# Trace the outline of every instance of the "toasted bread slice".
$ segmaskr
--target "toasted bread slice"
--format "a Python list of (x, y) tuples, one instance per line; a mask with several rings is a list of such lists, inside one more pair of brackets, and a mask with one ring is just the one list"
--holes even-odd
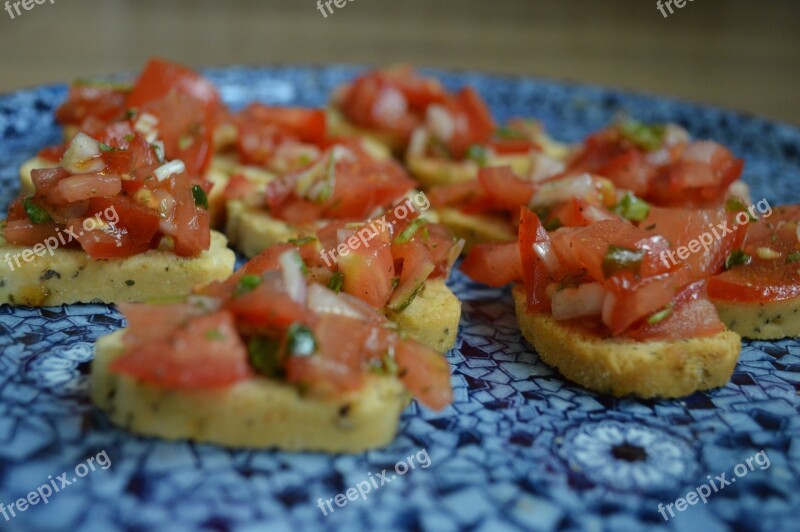
[(424, 288), (415, 298), (408, 307), (399, 313), (388, 311), (387, 318), (396, 323), (400, 330), (415, 339), (441, 352), (447, 352), (454, 346), (461, 314), (461, 302), (447, 286), (442, 278), (427, 281)]
[(110, 303), (139, 301), (186, 294), (195, 286), (225, 279), (232, 273), (236, 256), (227, 246), (227, 241), (222, 234), (212, 231), (210, 248), (195, 258), (182, 258), (165, 249), (153, 250), (129, 258), (110, 260), (93, 260), (81, 249), (57, 248), (50, 254), (44, 246), (39, 250), (10, 245), (0, 235), (0, 256), (5, 261), (0, 267), (0, 303), (31, 306), (50, 306), (83, 302), (101, 302)]
[(494, 243), (511, 242), (517, 240), (517, 233), (508, 221), (500, 216), (480, 214), (468, 214), (454, 208), (442, 208), (435, 211), (440, 223), (448, 227), (457, 238), (462, 238), (466, 242), (463, 252), (466, 253), (477, 244), (484, 243)]
[[(419, 181), (423, 188), (427, 188), (439, 185), (451, 185), (476, 180), (480, 166), (472, 160), (458, 161), (452, 161), (430, 157), (408, 155), (406, 159), (406, 164), (411, 174)], [(509, 155), (507, 156), (496, 156), (490, 161), (489, 166), (511, 166), (512, 170), (519, 175), (526, 175), (530, 172), (531, 161), (528, 155)]]
[(397, 378), (386, 376), (370, 376), (361, 389), (344, 397), (329, 399), (303, 396), (294, 386), (259, 377), (221, 389), (182, 391), (164, 389), (109, 372), (109, 364), (123, 352), (122, 330), (98, 340), (91, 369), (93, 402), (106, 413), (113, 423), (135, 433), (172, 440), (183, 439), (216, 444), (233, 448), (276, 448), (288, 451), (315, 451), (353, 453), (385, 446), (394, 439), (400, 414), (409, 402), (409, 396)]
[(741, 302), (717, 300), (713, 301), (718, 311), (721, 321), (731, 330), (746, 338), (765, 340), (772, 340), (790, 337), (800, 337), (800, 297), (795, 297), (787, 300), (771, 302)]
[[(374, 156), (378, 153), (383, 153), (383, 158), (389, 157), (393, 154), (398, 155), (402, 154), (406, 144), (405, 140), (395, 135), (366, 129), (349, 122), (339, 109), (332, 107), (326, 108), (326, 120), (329, 137), (358, 137), (365, 140), (370, 147), (371, 145), (370, 153)], [(376, 150), (374, 154), (372, 150)]]
[(536, 350), (543, 361), (556, 368), (567, 378), (592, 390), (618, 397), (633, 395), (644, 398), (662, 397), (667, 398), (686, 396), (698, 390), (707, 390), (725, 385), (730, 378), (737, 361), (741, 345), (740, 337), (734, 332), (726, 330), (710, 337), (684, 339), (680, 341), (660, 341), (640, 342), (619, 338), (601, 338), (589, 334), (568, 323), (558, 321), (548, 314), (527, 312), (525, 292), (518, 286), (513, 291), (517, 318), (522, 334)]

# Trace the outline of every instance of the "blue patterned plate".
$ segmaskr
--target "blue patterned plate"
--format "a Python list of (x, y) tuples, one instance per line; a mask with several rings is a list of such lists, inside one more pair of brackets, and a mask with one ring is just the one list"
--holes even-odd
[[(349, 456), (228, 451), (214, 446), (173, 443), (131, 436), (115, 428), (87, 401), (88, 376), (94, 340), (122, 326), (121, 315), (108, 305), (83, 305), (42, 309), (0, 307), (0, 504), (0, 527), (22, 530), (117, 530), (124, 529), (305, 530), (324, 527), (356, 529), (589, 529), (635, 530), (655, 527), (712, 530), (731, 528), (783, 530), (796, 527), (800, 503), (800, 345), (796, 340), (745, 343), (734, 377), (726, 387), (677, 401), (618, 400), (592, 393), (568, 382), (544, 364), (518, 334), (508, 291), (483, 288), (456, 273), (451, 284), (465, 304), (457, 347), (447, 355), (453, 367), (454, 405), (437, 414), (413, 405), (404, 413), (396, 442), (384, 450)], [(644, 121), (676, 121), (695, 135), (721, 141), (747, 160), (745, 175), (756, 200), (766, 196), (772, 204), (800, 201), (800, 132), (796, 128), (713, 108), (592, 87), (464, 73), (429, 71), (453, 88), (468, 82), (479, 88), (500, 120), (515, 115), (540, 117), (557, 139), (577, 140), (623, 113)], [(60, 136), (51, 114), (66, 92), (64, 86), (47, 86), (0, 97), (0, 208), (4, 210), (18, 189), (16, 172), (21, 162)], [(338, 66), (318, 68), (232, 68), (208, 72), (233, 108), (254, 100), (279, 104), (322, 105), (331, 89), (352, 77), (358, 69)]]

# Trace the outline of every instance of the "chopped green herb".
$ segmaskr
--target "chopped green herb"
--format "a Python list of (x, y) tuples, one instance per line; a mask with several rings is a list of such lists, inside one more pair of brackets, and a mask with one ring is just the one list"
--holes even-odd
[(650, 205), (629, 192), (626, 193), (615, 208), (615, 212), (626, 219), (634, 221), (642, 221), (647, 218), (650, 211)]
[(475, 162), (480, 166), (486, 166), (488, 159), (487, 152), (485, 147), (476, 144), (469, 147), (466, 153), (466, 158), (471, 160)]
[(340, 292), (342, 287), (344, 278), (344, 274), (340, 272), (334, 272), (330, 279), (328, 283), (328, 288), (338, 293)]
[(104, 152), (121, 151), (119, 148), (116, 148), (103, 143), (99, 143), (99, 146), (100, 150)]
[(638, 147), (648, 151), (653, 151), (657, 150), (662, 146), (666, 130), (664, 126), (659, 124), (647, 125), (633, 121), (629, 121), (618, 125), (618, 129), (622, 137)]
[(394, 276), (396, 277), (392, 277), (391, 281), (391, 285), (393, 290), (399, 285), (400, 281), (400, 277)]
[(310, 243), (317, 241), (317, 237), (309, 236), (307, 237), (287, 240), (289, 241), (287, 242), (296, 246), (303, 246)]
[(126, 280), (125, 283), (128, 286), (133, 286), (135, 285), (135, 281), (131, 280)]
[(234, 296), (240, 296), (248, 293), (256, 289), (262, 283), (262, 279), (259, 275), (251, 274), (245, 274), (239, 281), (234, 291)]
[(128, 120), (133, 120), (138, 114), (138, 108), (128, 108), (125, 114), (125, 118)]
[(645, 227), (644, 229), (648, 231), (655, 229), (656, 225), (657, 224), (653, 223)]
[(209, 329), (204, 334), (205, 338), (216, 341), (220, 341), (225, 339), (225, 335), (217, 329)]
[(747, 254), (741, 249), (736, 249), (729, 254), (725, 261), (725, 270), (728, 270), (735, 266), (742, 265), (746, 265), (750, 263), (753, 258)]
[(247, 346), (250, 365), (258, 372), (268, 377), (275, 378), (283, 376), (283, 362), (280, 351), (280, 342), (275, 339), (258, 336), (250, 339)]
[(120, 92), (129, 92), (133, 90), (133, 85), (130, 83), (121, 82), (109, 80), (94, 80), (83, 78), (79, 78), (74, 81), (72, 85), (76, 87), (80, 87), (85, 86), (100, 89), (108, 89)]
[(294, 323), (289, 328), (287, 332), (287, 345), (286, 350), (287, 354), (295, 356), (311, 356), (317, 351), (317, 343), (312, 330), (305, 325), (298, 323)]
[(191, 147), (194, 142), (194, 137), (190, 135), (182, 135), (178, 141), (178, 147), (180, 151), (186, 150)]
[(206, 210), (208, 209), (208, 198), (206, 193), (201, 186), (197, 185), (192, 185), (192, 192), (194, 200), (196, 206), (200, 207)]
[(132, 134), (127, 134), (129, 135), (125, 135), (123, 138), (126, 142), (130, 142), (134, 140), (135, 136)]
[(37, 224), (46, 223), (52, 221), (52, 219), (45, 209), (35, 203), (32, 197), (28, 197), (23, 200), (23, 206), (28, 217), (32, 223)]
[(653, 314), (646, 320), (649, 325), (654, 325), (662, 321), (671, 315), (673, 311), (673, 304), (669, 303), (666, 307), (660, 310)]
[(788, 263), (792, 263), (800, 261), (800, 251), (796, 251), (791, 253), (787, 256), (787, 261)]
[(562, 223), (558, 217), (551, 218), (553, 219), (546, 221), (548, 222), (544, 224), (544, 229), (547, 231), (553, 231), (561, 227), (562, 227)]
[(526, 139), (528, 138), (524, 133), (520, 131), (506, 126), (497, 129), (494, 133), (493, 137), (500, 139)]
[(327, 166), (326, 173), (325, 182), (317, 197), (318, 203), (323, 203), (329, 200), (333, 193), (336, 180), (336, 160), (333, 153), (331, 153)]
[(753, 222), (757, 221), (757, 218), (753, 214), (748, 211), (746, 205), (739, 199), (735, 197), (731, 197), (726, 201), (725, 210), (732, 213), (746, 212), (750, 221)]
[(628, 271), (638, 275), (642, 263), (646, 252), (640, 250), (632, 249), (614, 245), (609, 245), (607, 253), (603, 261), (602, 267), (605, 277), (608, 278), (620, 271)]
[(407, 227), (394, 239), (394, 243), (401, 244), (409, 242), (414, 236), (418, 230), (422, 228), (426, 228), (427, 222), (424, 218), (417, 218)]

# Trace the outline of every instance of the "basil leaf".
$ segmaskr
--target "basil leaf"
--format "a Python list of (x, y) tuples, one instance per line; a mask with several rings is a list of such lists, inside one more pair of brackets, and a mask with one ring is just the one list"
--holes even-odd
[(338, 293), (340, 292), (342, 287), (344, 278), (344, 274), (340, 272), (334, 272), (330, 279), (328, 283), (328, 288)]
[(660, 149), (663, 143), (666, 131), (665, 125), (647, 125), (633, 121), (629, 121), (619, 125), (618, 129), (623, 138), (638, 147), (647, 151), (654, 151)]
[(306, 325), (295, 323), (289, 327), (287, 334), (287, 346), (286, 350), (287, 354), (294, 356), (311, 356), (317, 351), (317, 343), (313, 333)]
[(650, 205), (645, 201), (640, 199), (631, 193), (627, 191), (623, 197), (615, 208), (615, 212), (626, 219), (634, 221), (643, 221), (649, 215), (650, 209)]
[(640, 250), (632, 249), (614, 245), (609, 245), (607, 253), (603, 260), (602, 269), (606, 278), (610, 277), (616, 273), (622, 271), (627, 271), (638, 274), (646, 252)]
[(206, 193), (201, 186), (197, 185), (192, 185), (192, 192), (194, 200), (196, 206), (200, 207), (206, 210), (208, 209), (208, 198)]
[(45, 209), (34, 202), (32, 196), (27, 198), (23, 199), (23, 206), (26, 213), (31, 222), (35, 224), (40, 224), (50, 222), (52, 221), (52, 219)]
[(746, 265), (750, 263), (753, 258), (747, 254), (741, 249), (738, 249), (731, 252), (726, 259), (724, 268), (726, 271), (736, 266), (742, 265)]

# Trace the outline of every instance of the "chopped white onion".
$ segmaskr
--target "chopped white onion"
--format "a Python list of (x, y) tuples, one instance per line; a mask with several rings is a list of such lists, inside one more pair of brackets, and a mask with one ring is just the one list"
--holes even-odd
[(151, 145), (154, 149), (159, 163), (165, 163), (165, 147), (163, 141), (159, 140), (152, 143)]
[(380, 92), (372, 107), (372, 112), (373, 116), (379, 116), (388, 122), (392, 122), (398, 120), (405, 115), (408, 109), (407, 100), (399, 90), (392, 87), (385, 87)]
[(565, 167), (564, 163), (548, 156), (543, 153), (533, 150), (530, 155), (531, 163), (530, 181), (540, 181), (556, 175), (564, 171)]
[(427, 130), (423, 128), (416, 128), (411, 137), (407, 151), (407, 157), (419, 157), (424, 156), (427, 148), (429, 137)]
[(174, 174), (185, 172), (186, 170), (185, 164), (181, 160), (177, 159), (164, 164), (153, 171), (154, 174), (159, 181), (164, 181)]
[(304, 304), (306, 302), (307, 288), (305, 276), (302, 270), (302, 260), (297, 251), (293, 249), (282, 253), (279, 257), (279, 263), (281, 266), (283, 279), (288, 295), (293, 301)]
[(666, 125), (664, 136), (664, 144), (667, 146), (672, 146), (689, 142), (690, 140), (690, 136), (687, 130), (676, 124), (671, 123)]
[(158, 129), (159, 121), (157, 117), (148, 113), (142, 113), (137, 118), (133, 126), (133, 130), (143, 135), (148, 143), (152, 143), (156, 141), (159, 135)]
[(602, 316), (602, 320), (606, 325), (610, 327), (612, 320), (612, 316), (617, 300), (616, 296), (611, 291), (607, 291), (605, 294), (602, 305), (601, 316)]
[(222, 300), (215, 297), (196, 294), (188, 295), (187, 302), (192, 306), (205, 313), (211, 313), (217, 311), (222, 305)]
[(591, 175), (585, 173), (581, 175), (568, 177), (552, 181), (543, 183), (532, 197), (529, 203), (529, 207), (533, 209), (570, 200), (575, 197), (581, 198), (585, 199), (597, 194), (595, 183)]
[(663, 147), (655, 151), (647, 153), (645, 157), (646, 161), (651, 164), (659, 166), (669, 164), (672, 159), (672, 154), (668, 147)]
[(383, 317), (369, 305), (363, 301), (347, 293), (337, 293), (317, 283), (312, 283), (308, 289), (308, 300), (307, 304), (308, 308), (316, 313), (324, 313), (340, 315), (369, 322), (379, 322), (383, 321)]
[(96, 140), (82, 132), (78, 132), (72, 139), (62, 158), (62, 167), (73, 174), (78, 174), (94, 172), (99, 172), (105, 169), (106, 165), (100, 157), (101, 154), (100, 143)]
[(544, 262), (545, 266), (551, 274), (556, 272), (559, 268), (559, 261), (552, 249), (550, 242), (537, 242), (532, 245), (534, 251), (540, 259)]
[(428, 107), (426, 114), (426, 125), (435, 138), (447, 143), (452, 137), (456, 129), (456, 124), (452, 116), (446, 108), (438, 104), (433, 104)]
[(602, 311), (606, 290), (600, 283), (595, 282), (584, 284), (576, 288), (565, 288), (554, 292), (551, 296), (551, 308), (554, 319), (560, 320), (588, 316), (600, 315)]
[(696, 141), (688, 144), (682, 156), (684, 160), (697, 162), (711, 164), (714, 155), (720, 147), (714, 141)]

